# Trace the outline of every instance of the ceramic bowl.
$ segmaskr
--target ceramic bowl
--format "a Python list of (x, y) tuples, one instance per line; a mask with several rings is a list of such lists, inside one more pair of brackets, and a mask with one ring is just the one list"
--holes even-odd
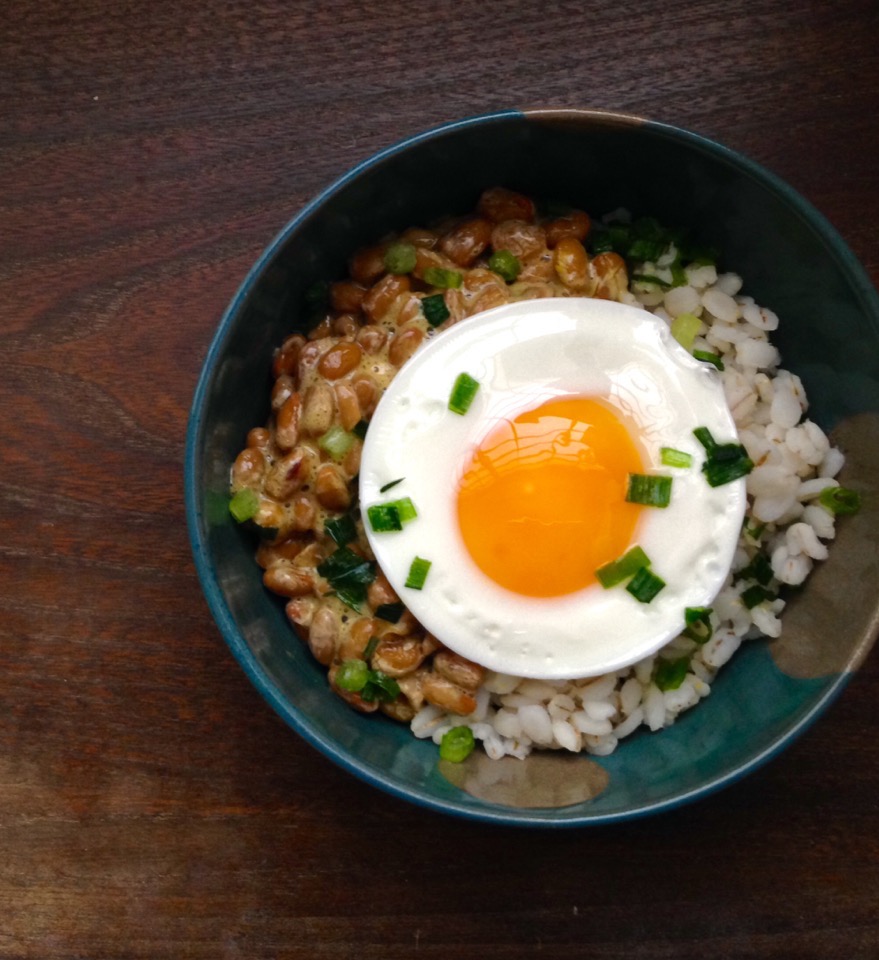
[[(254, 265), (223, 317), (208, 353), (192, 406), (186, 449), (186, 506), (197, 571), (213, 615), (232, 652), (264, 698), (299, 735), (349, 772), (394, 795), (432, 809), (484, 821), (539, 826), (580, 826), (646, 815), (703, 796), (752, 770), (792, 742), (841, 691), (873, 642), (877, 615), (875, 577), (879, 562), (875, 532), (879, 465), (879, 298), (860, 266), (830, 224), (788, 185), (743, 156), (690, 132), (634, 118), (583, 111), (511, 111), (452, 123), (397, 144), (359, 165), (296, 214)], [(325, 673), (290, 629), (281, 602), (263, 588), (251, 537), (233, 522), (227, 510), (229, 469), (249, 429), (266, 419), (272, 351), (286, 336), (306, 323), (299, 310), (304, 291), (315, 279), (344, 276), (351, 252), (391, 231), (472, 209), (481, 190), (495, 184), (566, 202), (598, 214), (620, 207), (687, 229), (722, 252), (722, 266), (744, 276), (748, 293), (782, 317), (774, 338), (786, 367), (802, 377), (811, 401), (810, 414), (849, 454), (842, 481), (862, 494), (864, 509), (841, 524), (828, 561), (818, 566), (804, 589), (791, 598), (779, 641), (749, 641), (718, 675), (709, 698), (661, 733), (635, 733), (607, 758), (551, 753), (493, 762), (475, 753), (462, 765), (440, 763), (434, 743), (414, 739), (404, 725), (354, 712), (328, 690)]]

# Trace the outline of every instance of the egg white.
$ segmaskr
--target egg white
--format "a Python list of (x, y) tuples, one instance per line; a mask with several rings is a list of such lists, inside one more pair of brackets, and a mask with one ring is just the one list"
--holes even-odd
[[(370, 505), (409, 496), (419, 515), (397, 532), (375, 533), (366, 521), (367, 535), (381, 569), (415, 617), (450, 649), (495, 671), (543, 679), (589, 677), (625, 667), (654, 652), (683, 629), (685, 607), (710, 605), (726, 578), (738, 540), (746, 503), (744, 479), (712, 489), (700, 471), (705, 452), (693, 435), (695, 427), (706, 426), (720, 443), (737, 438), (717, 371), (695, 359), (672, 338), (666, 323), (643, 310), (614, 302), (580, 297), (516, 302), (481, 313), (458, 324), (426, 344), (397, 374), (379, 404), (368, 429), (361, 462), (360, 497), (364, 515)], [(637, 441), (646, 458), (645, 470), (674, 476), (671, 504), (665, 509), (644, 508), (634, 537), (667, 585), (650, 604), (640, 603), (621, 586), (606, 590), (598, 584), (561, 597), (532, 598), (506, 590), (483, 573), (468, 553), (457, 523), (457, 486), (473, 449), (498, 422), (565, 394), (604, 398), (639, 427)], [(461, 417), (447, 409), (452, 384), (463, 370), (481, 383), (469, 411)], [(423, 591), (404, 587), (411, 562), (416, 555), (432, 562)], [(662, 445), (691, 453), (694, 465), (686, 469), (660, 466)], [(384, 494), (381, 487), (402, 477), (402, 481)]]

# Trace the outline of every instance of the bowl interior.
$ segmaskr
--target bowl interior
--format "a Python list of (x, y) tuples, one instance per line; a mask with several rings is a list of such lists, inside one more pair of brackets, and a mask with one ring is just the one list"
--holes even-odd
[[(261, 257), (228, 309), (209, 352), (193, 404), (187, 448), (186, 491), (190, 531), (198, 571), (214, 616), (235, 655), (263, 695), (292, 727), (344, 767), (392, 793), (461, 815), (514, 823), (572, 825), (641, 815), (703, 794), (755, 767), (803, 729), (837, 693), (873, 642), (877, 613), (873, 590), (863, 589), (878, 569), (874, 514), (879, 393), (879, 299), (864, 273), (831, 226), (791, 189), (757, 166), (718, 145), (674, 128), (611, 114), (542, 112), (500, 114), (450, 125), (391, 148), (340, 180), (299, 214)], [(229, 468), (249, 429), (267, 419), (272, 350), (290, 333), (308, 325), (302, 294), (315, 281), (342, 278), (351, 252), (389, 232), (472, 209), (481, 190), (498, 183), (539, 198), (570, 203), (598, 216), (620, 207), (682, 228), (722, 252), (721, 266), (744, 276), (746, 293), (777, 312), (783, 322), (773, 338), (787, 367), (803, 377), (811, 403), (809, 415), (854, 451), (843, 479), (866, 497), (863, 513), (846, 521), (829, 558), (786, 612), (783, 642), (751, 641), (720, 674), (709, 699), (659, 735), (636, 733), (609, 758), (549, 756), (489, 765), (474, 760), (455, 769), (438, 763), (435, 745), (415, 740), (401, 724), (355, 713), (327, 691), (324, 671), (292, 633), (279, 600), (263, 589), (251, 538), (232, 521), (227, 510)], [(836, 610), (843, 611), (844, 632), (828, 627)]]

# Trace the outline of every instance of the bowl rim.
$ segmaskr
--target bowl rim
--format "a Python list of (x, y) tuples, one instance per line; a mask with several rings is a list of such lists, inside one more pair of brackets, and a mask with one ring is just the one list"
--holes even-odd
[[(553, 808), (553, 816), (542, 815), (539, 808), (474, 807), (451, 799), (440, 800), (412, 787), (403, 787), (352, 756), (319, 730), (299, 709), (289, 703), (250, 650), (235, 622), (213, 570), (202, 529), (204, 519), (196, 481), (198, 456), (202, 441), (205, 400), (236, 317), (267, 266), (305, 220), (346, 185), (388, 159), (419, 144), (470, 127), (512, 120), (551, 121), (575, 121), (649, 130), (654, 135), (686, 143), (764, 183), (790, 207), (809, 230), (820, 236), (858, 297), (865, 314), (872, 314), (879, 327), (879, 296), (859, 261), (827, 218), (789, 184), (757, 162), (702, 135), (672, 125), (631, 114), (580, 108), (532, 108), (523, 110), (511, 109), (472, 116), (440, 124), (397, 141), (354, 165), (310, 200), (285, 224), (253, 263), (222, 315), (203, 360), (190, 408), (184, 452), (184, 499), (188, 533), (196, 571), (211, 614), (231, 652), (261, 696), (297, 734), (341, 768), (386, 793), (428, 809), (469, 820), (510, 826), (566, 828), (594, 826), (636, 819), (675, 808), (714, 793), (761, 767), (799, 737), (830, 705), (844, 689), (857, 666), (854, 658), (838, 673), (820, 695), (778, 739), (729, 770), (692, 789), (629, 809), (610, 813), (563, 815), (564, 808)], [(872, 644), (859, 652), (861, 661)]]

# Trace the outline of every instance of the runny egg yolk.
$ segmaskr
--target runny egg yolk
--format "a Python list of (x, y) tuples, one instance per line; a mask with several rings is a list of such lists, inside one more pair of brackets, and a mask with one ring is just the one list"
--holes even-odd
[(642, 507), (625, 501), (628, 473), (644, 473), (643, 460), (626, 426), (607, 405), (593, 397), (569, 397), (551, 400), (501, 423), (484, 437), (464, 471), (457, 494), (457, 516), (464, 543), (479, 569), (501, 586), (518, 594), (536, 597), (563, 596), (596, 583), (596, 568), (623, 555), (631, 544)]

